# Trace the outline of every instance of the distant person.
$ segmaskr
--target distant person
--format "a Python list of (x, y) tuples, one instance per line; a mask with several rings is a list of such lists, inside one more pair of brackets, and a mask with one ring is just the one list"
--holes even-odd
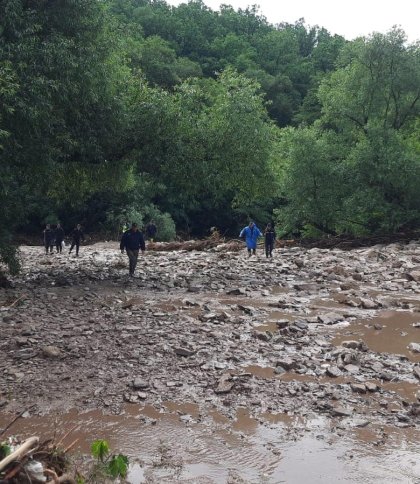
[(62, 253), (62, 247), (64, 239), (65, 234), (63, 229), (60, 223), (58, 223), (55, 230), (55, 240), (56, 252), (58, 253)]
[(210, 229), (210, 239), (211, 239), (216, 242), (221, 240), (221, 238), (220, 231), (216, 228), (218, 227), (212, 226)]
[(157, 230), (157, 228), (154, 221), (152, 219), (146, 226), (146, 233), (147, 239), (153, 242), (156, 236)]
[(274, 248), (275, 243), (276, 235), (275, 231), (271, 223), (268, 223), (264, 232), (265, 242), (265, 251), (267, 259), (268, 257), (272, 258), (272, 252)]
[(143, 235), (138, 229), (137, 223), (133, 223), (130, 230), (128, 230), (123, 234), (120, 245), (120, 249), (123, 254), (125, 250), (129, 259), (129, 273), (130, 277), (133, 277), (136, 268), (139, 252), (140, 249), (143, 255), (145, 251), (145, 243)]
[(85, 239), (82, 229), (81, 225), (77, 223), (77, 225), (70, 234), (72, 238), (72, 242), (70, 247), (69, 254), (71, 253), (74, 247), (76, 247), (76, 258), (79, 254), (79, 249), (81, 241), (84, 241)]
[(252, 255), (256, 255), (256, 250), (258, 237), (262, 236), (262, 234), (254, 222), (251, 221), (248, 226), (244, 227), (241, 231), (239, 237), (245, 239), (246, 246), (248, 251), (248, 256), (250, 258), (252, 250)]
[(53, 253), (54, 241), (54, 230), (52, 229), (51, 228), (50, 224), (46, 224), (46, 227), (43, 232), (43, 238), (45, 250), (46, 254), (50, 253), (52, 254)]

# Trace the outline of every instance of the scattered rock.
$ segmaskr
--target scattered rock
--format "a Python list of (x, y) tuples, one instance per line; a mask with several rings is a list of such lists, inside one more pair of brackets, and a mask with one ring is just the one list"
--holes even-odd
[(62, 352), (61, 351), (58, 347), (54, 346), (46, 346), (42, 347), (42, 353), (45, 357), (53, 359), (55, 358), (59, 358), (62, 356)]
[(418, 343), (412, 342), (408, 345), (408, 349), (414, 353), (420, 353), (420, 344)]
[(143, 379), (141, 378), (135, 378), (135, 379), (132, 384), (133, 389), (138, 390), (145, 389), (149, 387), (149, 383)]
[(179, 347), (178, 348), (174, 348), (174, 351), (176, 355), (184, 357), (188, 357), (194, 355), (196, 351), (185, 348)]
[(334, 378), (337, 377), (341, 376), (342, 374), (341, 370), (336, 366), (332, 366), (327, 368), (326, 373), (329, 376)]
[(216, 395), (217, 394), (224, 394), (229, 393), (232, 389), (234, 385), (234, 381), (231, 381), (232, 377), (231, 373), (226, 373), (221, 377), (215, 390)]

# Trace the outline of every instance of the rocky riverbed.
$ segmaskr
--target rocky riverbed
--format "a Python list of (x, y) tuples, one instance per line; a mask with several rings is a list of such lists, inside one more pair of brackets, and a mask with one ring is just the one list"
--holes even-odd
[[(261, 253), (248, 259), (244, 251), (231, 251), (224, 244), (207, 251), (149, 251), (140, 259), (136, 278), (128, 278), (126, 257), (120, 254), (116, 243), (101, 243), (82, 248), (79, 258), (62, 255), (43, 255), (41, 247), (22, 247), (23, 272), (12, 280), (12, 288), (0, 290), (0, 405), (3, 415), (35, 405), (31, 414), (39, 415), (102, 409), (109, 415), (126, 411), (127, 407), (160, 409), (178, 405), (193, 405), (199, 415), (213, 412), (233, 422), (244, 408), (249, 419), (274, 418), (324, 419), (343, 431), (373, 427), (378, 429), (375, 439), (380, 441), (384, 428), (417, 433), (420, 421), (420, 243), (407, 243), (342, 251), (291, 247), (277, 250), (273, 259), (266, 259)], [(182, 419), (196, 422), (198, 418), (182, 410)], [(156, 416), (145, 415), (144, 419), (153, 424)]]

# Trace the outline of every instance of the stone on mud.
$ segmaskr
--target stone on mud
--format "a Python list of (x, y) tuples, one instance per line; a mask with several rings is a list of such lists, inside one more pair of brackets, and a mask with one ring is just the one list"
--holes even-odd
[(60, 358), (62, 355), (61, 351), (58, 347), (54, 346), (44, 346), (42, 349), (42, 355), (48, 358)]
[(255, 337), (260, 340), (263, 341), (267, 342), (271, 340), (273, 336), (271, 332), (267, 331), (254, 331), (254, 337)]
[(418, 270), (414, 271), (413, 271), (406, 274), (407, 278), (412, 281), (419, 282), (420, 282), (420, 271)]
[(336, 407), (332, 409), (331, 410), (331, 415), (334, 416), (345, 417), (349, 417), (352, 415), (353, 411), (353, 409), (351, 408), (340, 407)]
[(149, 383), (143, 379), (141, 378), (135, 378), (132, 384), (133, 389), (138, 390), (145, 389), (149, 387)]
[(332, 325), (344, 320), (343, 316), (339, 314), (330, 312), (331, 313), (322, 314), (318, 316), (318, 321), (324, 324), (328, 325)]
[(184, 357), (188, 357), (194, 355), (196, 351), (181, 347), (178, 347), (173, 349), (176, 355)]
[(344, 369), (349, 373), (354, 374), (358, 374), (360, 370), (359, 366), (353, 365), (354, 364), (349, 364), (344, 367)]
[(420, 368), (419, 366), (416, 366), (413, 368), (413, 372), (416, 377), (420, 380)]
[(378, 385), (372, 382), (365, 382), (365, 386), (368, 391), (371, 392), (375, 392), (379, 390), (379, 389)]
[(408, 349), (414, 353), (420, 353), (420, 344), (418, 343), (412, 342), (408, 345)]
[(276, 361), (276, 367), (281, 367), (285, 369), (285, 370), (289, 370), (297, 368), (297, 362), (292, 359), (288, 357), (284, 357), (279, 359)]
[(354, 383), (350, 385), (353, 392), (364, 394), (366, 393), (367, 389), (365, 385), (364, 384), (360, 384)]
[(245, 289), (241, 288), (233, 288), (235, 289), (231, 289), (226, 292), (227, 295), (246, 295), (246, 293)]
[(326, 374), (331, 377), (335, 378), (341, 376), (342, 374), (341, 370), (336, 366), (331, 366), (326, 369)]
[(229, 393), (232, 389), (234, 385), (234, 382), (230, 380), (232, 380), (232, 376), (230, 373), (226, 373), (219, 379), (218, 384), (214, 391), (215, 391), (216, 394), (224, 394)]

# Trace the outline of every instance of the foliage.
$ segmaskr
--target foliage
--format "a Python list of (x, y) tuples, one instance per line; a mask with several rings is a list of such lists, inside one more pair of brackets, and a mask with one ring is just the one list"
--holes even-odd
[(111, 477), (115, 479), (120, 478), (125, 478), (128, 471), (129, 461), (127, 456), (120, 454), (116, 455), (110, 453), (110, 448), (109, 443), (105, 440), (100, 439), (93, 442), (91, 448), (92, 456), (98, 461), (90, 476), (84, 482), (95, 482), (95, 480), (102, 478), (104, 481), (106, 477)]
[(319, 26), (308, 27), (303, 20), (271, 26), (255, 7), (236, 10), (225, 4), (216, 12), (198, 0), (172, 7), (163, 0), (74, 0), (70, 2), (29, 2), (22, 0), (0, 0), (0, 227), (0, 262), (16, 272), (19, 268), (16, 250), (11, 245), (15, 230), (40, 234), (44, 223), (61, 221), (66, 231), (80, 221), (88, 231), (103, 231), (117, 237), (122, 223), (128, 219), (143, 224), (154, 218), (160, 240), (174, 239), (176, 230), (196, 236), (207, 234), (210, 226), (217, 226), (222, 233), (235, 234), (247, 217), (256, 217), (261, 226), (272, 218), (273, 208), (282, 233), (305, 234), (340, 233), (363, 234), (417, 227), (420, 220), (420, 204), (416, 182), (419, 178), (420, 52), (418, 44), (408, 45), (403, 32), (398, 29), (349, 42)]
[(396, 231), (405, 228), (415, 228), (419, 223), (420, 196), (416, 187), (420, 176), (420, 158), (414, 129), (420, 112), (420, 94), (418, 90), (420, 83), (420, 51), (417, 45), (406, 45), (404, 34), (395, 28), (386, 35), (376, 34), (367, 39), (359, 39), (345, 48), (340, 59), (341, 66), (320, 84), (319, 97), (322, 107), (322, 115), (312, 128), (285, 130), (283, 134), (283, 162), (286, 166), (283, 187), (286, 204), (277, 211), (279, 220), (303, 234), (308, 224), (325, 233), (340, 233), (365, 234)]

